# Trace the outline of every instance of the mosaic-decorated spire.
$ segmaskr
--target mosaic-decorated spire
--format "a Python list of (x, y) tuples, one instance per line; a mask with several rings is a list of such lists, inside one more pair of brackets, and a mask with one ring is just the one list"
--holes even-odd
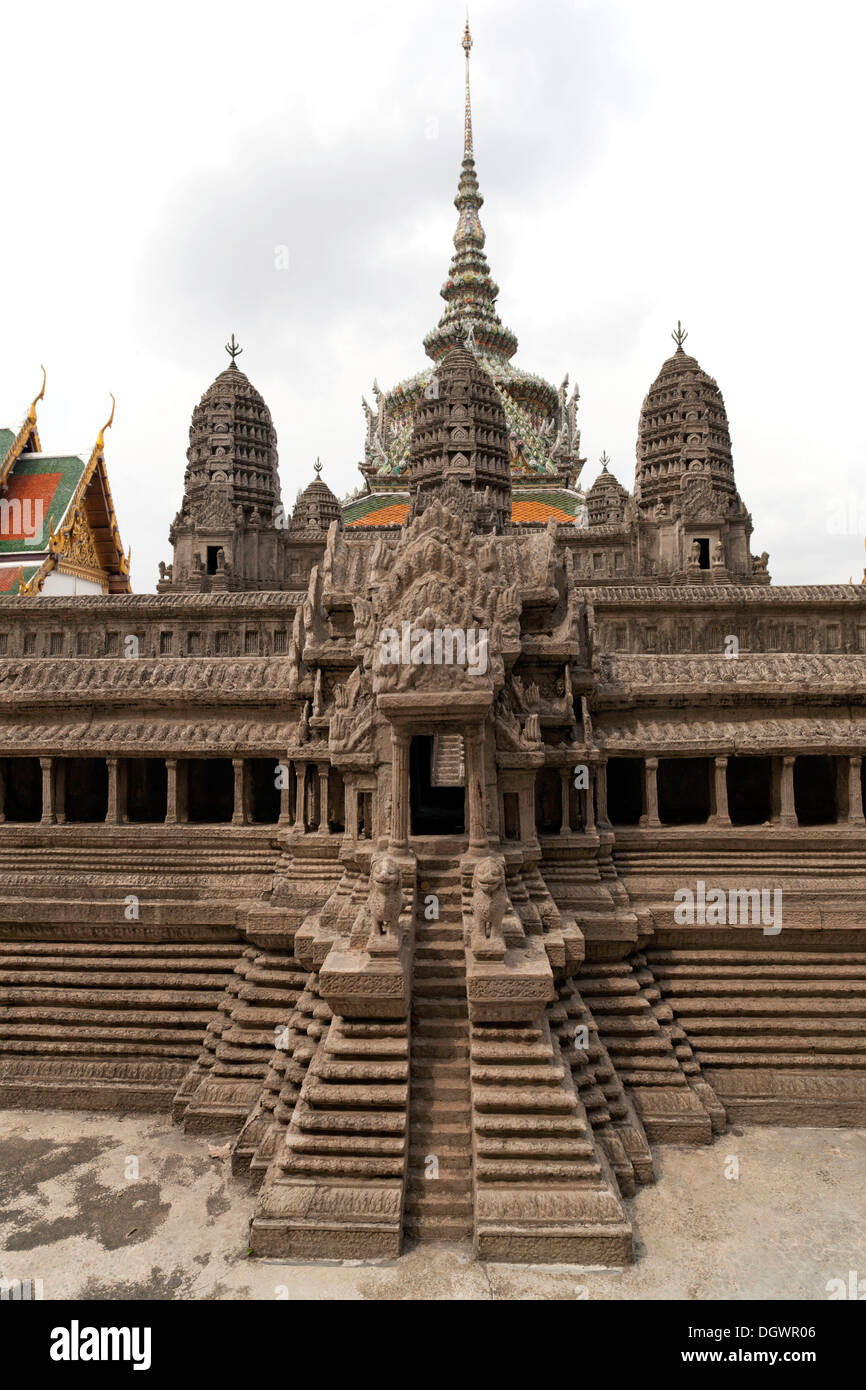
[(448, 306), (437, 327), (425, 337), (424, 346), (429, 356), (436, 362), (453, 346), (463, 346), (469, 335), (477, 354), (491, 365), (509, 362), (517, 350), (517, 338), (502, 323), (495, 309), (499, 287), (492, 278), (484, 250), (485, 234), (480, 221), (479, 210), (483, 203), (475, 168), (471, 111), (469, 57), (472, 41), (467, 19), (462, 43), (465, 53), (465, 93), (464, 152), (455, 205), (458, 210), (458, 222), (454, 237), (454, 251), (447, 279), (440, 292)]

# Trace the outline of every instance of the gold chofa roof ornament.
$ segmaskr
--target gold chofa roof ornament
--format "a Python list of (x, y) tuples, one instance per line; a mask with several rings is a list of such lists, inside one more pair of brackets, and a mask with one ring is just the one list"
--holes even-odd
[(104, 434), (105, 430), (113, 426), (116, 402), (112, 393), (109, 393), (112, 401), (112, 406), (110, 416), (100, 430), (96, 440), (95, 452), (101, 454), (104, 449)]
[(41, 389), (30, 405), (28, 412), (27, 419), (31, 424), (36, 425), (36, 407), (39, 402), (44, 399), (47, 377), (46, 370), (42, 364), (41, 368), (43, 375), (43, 380)]

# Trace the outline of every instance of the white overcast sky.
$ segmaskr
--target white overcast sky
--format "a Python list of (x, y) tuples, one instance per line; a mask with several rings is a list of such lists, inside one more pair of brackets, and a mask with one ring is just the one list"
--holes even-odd
[[(79, 3), (3, 6), (2, 220), (0, 232), (0, 423), (17, 424), (48, 367), (40, 424), (45, 451), (88, 450), (117, 395), (107, 459), (122, 536), (133, 549), (134, 588), (152, 591), (181, 494), (191, 409), (228, 360), (222, 346), (234, 331), (245, 349), (240, 364), (268, 402), (278, 431), (283, 497), (290, 506), (321, 455), (327, 480), (340, 496), (356, 487), (364, 433), (360, 401), (376, 375), (384, 388), (424, 366), (422, 338), (438, 319), (456, 215), (452, 204), (461, 160), (464, 7), (455, 0), (152, 2), (145, 6)], [(860, 580), (866, 532), (864, 445), (864, 5), (857, 0), (724, 0), (472, 0), (473, 116), (487, 246), (503, 319), (519, 336), (518, 363), (558, 384), (567, 370), (580, 385), (584, 487), (592, 483), (604, 448), (617, 475), (632, 488), (638, 411), (682, 318), (690, 350), (719, 383), (728, 406), (738, 487), (754, 518), (753, 551), (768, 550), (775, 583)], [(275, 247), (288, 247), (288, 270), (276, 269)]]

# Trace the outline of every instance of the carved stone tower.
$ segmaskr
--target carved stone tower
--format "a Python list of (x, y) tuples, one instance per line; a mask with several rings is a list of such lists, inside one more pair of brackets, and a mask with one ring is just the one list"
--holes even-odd
[(422, 513), (436, 495), (480, 531), (501, 533), (510, 529), (511, 503), (511, 481), (507, 424), (498, 393), (492, 379), (467, 349), (454, 347), (445, 354), (415, 414), (408, 469), (412, 517)]
[[(642, 405), (638, 429), (635, 498), (642, 512), (642, 557), (646, 571), (669, 576), (679, 582), (727, 582), (752, 578), (753, 566), (749, 548), (752, 522), (736, 488), (728, 423), (723, 397), (717, 384), (682, 347), (687, 335), (679, 325), (673, 335), (677, 351), (665, 361)], [(759, 564), (753, 571), (759, 582), (767, 579)]]
[(287, 524), (280, 497), (276, 432), (264, 400), (237, 365), (233, 339), (231, 365), (217, 377), (193, 412), (182, 506), (171, 527), (169, 538), (174, 548), (174, 562), (170, 569), (161, 568), (160, 590), (200, 591), (281, 589), (287, 586)]

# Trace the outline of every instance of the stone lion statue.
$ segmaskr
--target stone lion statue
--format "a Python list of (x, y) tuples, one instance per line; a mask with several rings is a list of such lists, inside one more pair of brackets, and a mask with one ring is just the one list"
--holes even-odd
[(486, 857), (477, 864), (473, 877), (472, 914), (473, 918), (472, 945), (474, 953), (496, 951), (504, 951), (503, 920), (508, 907), (508, 902), (505, 887), (505, 875), (503, 863), (494, 857)]
[(373, 862), (370, 874), (370, 884), (366, 902), (361, 910), (365, 938), (375, 940), (385, 937), (397, 938), (398, 925), (403, 906), (403, 894), (400, 868), (394, 859), (386, 855)]

